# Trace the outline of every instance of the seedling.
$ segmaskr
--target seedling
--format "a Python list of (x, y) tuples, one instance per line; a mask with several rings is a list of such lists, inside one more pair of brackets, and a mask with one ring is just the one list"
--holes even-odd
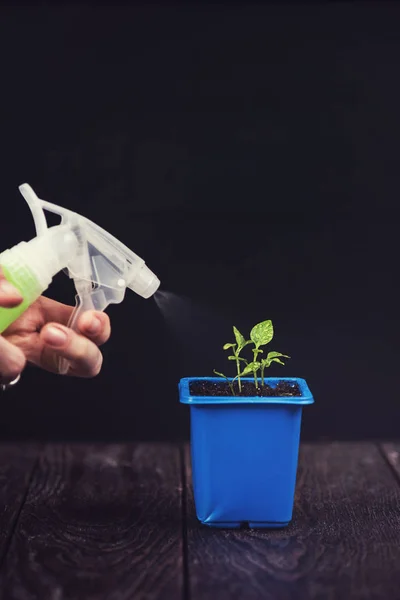
[[(236, 343), (226, 343), (223, 347), (224, 350), (231, 350), (232, 354), (228, 356), (228, 360), (235, 361), (236, 365), (237, 375), (230, 381), (227, 376), (214, 370), (215, 374), (226, 379), (233, 395), (235, 395), (234, 382), (238, 381), (239, 394), (242, 390), (242, 386), (241, 377), (251, 374), (253, 374), (256, 389), (259, 389), (258, 372), (260, 372), (261, 378), (261, 386), (265, 386), (265, 379), (264, 374), (266, 368), (270, 367), (274, 361), (282, 365), (286, 364), (280, 358), (291, 358), (279, 352), (273, 351), (268, 353), (266, 358), (260, 360), (258, 356), (264, 352), (261, 347), (270, 343), (274, 335), (273, 325), (271, 320), (266, 320), (254, 326), (250, 333), (250, 340), (246, 340), (236, 327), (233, 327), (233, 332), (235, 337)], [(251, 362), (244, 358), (239, 356), (242, 350), (252, 342), (254, 346), (252, 349), (253, 357)], [(246, 364), (241, 371), (241, 363)]]

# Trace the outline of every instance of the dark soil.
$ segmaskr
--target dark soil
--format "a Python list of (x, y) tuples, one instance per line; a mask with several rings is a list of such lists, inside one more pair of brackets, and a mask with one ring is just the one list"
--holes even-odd
[[(261, 397), (276, 397), (301, 396), (301, 392), (297, 383), (280, 380), (274, 388), (267, 384), (263, 386), (259, 383), (259, 389), (256, 388), (254, 382), (248, 381), (242, 381), (242, 390), (239, 392), (237, 381), (234, 385), (235, 396), (246, 397), (258, 396)], [(210, 381), (204, 381), (198, 380), (190, 383), (190, 394), (193, 396), (232, 396), (232, 392), (229, 384), (225, 381), (216, 382)]]

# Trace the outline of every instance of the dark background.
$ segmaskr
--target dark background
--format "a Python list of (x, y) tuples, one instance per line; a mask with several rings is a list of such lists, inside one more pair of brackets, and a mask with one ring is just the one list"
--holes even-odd
[[(169, 302), (166, 321), (153, 299), (145, 301), (129, 291), (122, 305), (110, 307), (114, 334), (104, 349), (105, 359), (102, 373), (94, 380), (73, 380), (27, 368), (17, 388), (0, 397), (0, 434), (1, 438), (79, 439), (183, 439), (189, 435), (189, 410), (178, 403), (177, 382), (181, 376), (211, 375), (213, 368), (229, 372), (230, 364), (220, 346), (231, 338), (232, 323), (246, 334), (254, 323), (271, 317), (277, 334), (270, 348), (292, 355), (286, 367), (271, 368), (270, 374), (305, 377), (317, 403), (304, 412), (304, 439), (396, 437), (400, 429), (399, 365), (398, 256), (399, 141), (400, 127), (400, 7), (396, 2), (307, 4), (179, 4), (161, 7), (154, 4), (113, 7), (76, 4), (60, 8), (16, 6), (0, 8), (0, 39), (1, 249), (34, 236), (30, 213), (17, 189), (20, 183), (29, 182), (40, 197), (75, 210), (109, 230), (142, 257), (160, 277), (163, 289), (178, 295)], [(73, 284), (61, 273), (48, 293), (61, 301), (73, 301)]]

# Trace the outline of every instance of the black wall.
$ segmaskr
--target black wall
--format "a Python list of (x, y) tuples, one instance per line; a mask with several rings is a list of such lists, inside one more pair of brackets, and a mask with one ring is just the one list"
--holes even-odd
[[(212, 369), (230, 370), (221, 344), (230, 340), (232, 323), (245, 332), (260, 319), (272, 318), (277, 333), (272, 347), (293, 356), (284, 369), (277, 365), (269, 374), (306, 377), (317, 403), (305, 412), (303, 438), (397, 437), (400, 427), (400, 399), (398, 391), (398, 230), (400, 102), (399, 69), (400, 60), (399, 3), (352, 3), (196, 5), (111, 7), (74, 5), (58, 9), (9, 7), (0, 8), (0, 145), (1, 151), (0, 236), (1, 250), (35, 234), (30, 214), (16, 187), (27, 180), (41, 197), (77, 211), (103, 226), (142, 256), (162, 281), (162, 288), (188, 300), (175, 299), (169, 307), (173, 317), (165, 321), (153, 300), (145, 301), (129, 292), (123, 304), (110, 308), (113, 336), (104, 349), (105, 361), (101, 376), (91, 381), (63, 378), (28, 368), (16, 389), (0, 396), (0, 434), (1, 438), (175, 439), (188, 437), (189, 412), (178, 404), (177, 383), (181, 376), (212, 374)], [(73, 301), (73, 283), (60, 274), (48, 294), (63, 301)]]

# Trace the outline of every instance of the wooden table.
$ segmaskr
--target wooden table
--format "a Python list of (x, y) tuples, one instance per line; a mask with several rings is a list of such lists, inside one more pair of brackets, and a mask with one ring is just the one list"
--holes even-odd
[(188, 449), (173, 445), (141, 444), (102, 445), (0, 445), (0, 600), (176, 600), (341, 599), (400, 600), (400, 444), (346, 443), (302, 445), (293, 522), (285, 530), (215, 530), (199, 525), (195, 518), (191, 488)]

